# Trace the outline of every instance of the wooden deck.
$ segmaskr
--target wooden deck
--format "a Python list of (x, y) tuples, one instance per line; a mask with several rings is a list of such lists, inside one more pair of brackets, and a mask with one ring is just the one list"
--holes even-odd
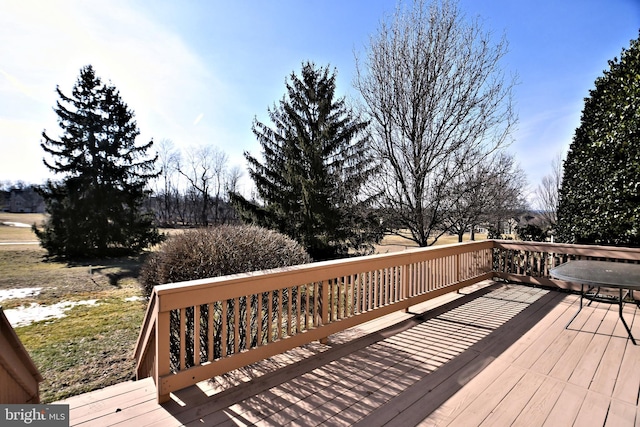
[[(520, 285), (489, 282), (412, 308), (412, 314), (397, 313), (331, 337), (329, 345), (312, 344), (289, 352), (241, 371), (172, 394), (172, 400), (162, 406), (156, 403), (155, 387), (151, 379), (124, 383), (64, 400), (70, 405), (71, 425), (174, 426), (294, 425), (429, 426), (544, 426), (640, 426), (638, 399), (640, 388), (640, 347), (632, 344), (618, 318), (617, 306), (596, 302), (585, 308), (567, 330), (564, 326), (577, 310), (578, 297), (572, 294)], [(640, 323), (635, 304), (627, 304), (624, 310), (635, 336), (640, 338)]]

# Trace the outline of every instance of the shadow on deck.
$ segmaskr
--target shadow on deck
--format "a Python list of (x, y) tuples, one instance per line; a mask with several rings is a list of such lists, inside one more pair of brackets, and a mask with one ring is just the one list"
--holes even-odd
[[(484, 282), (482, 286), (462, 289), (462, 294), (451, 294), (412, 308), (412, 314), (398, 313), (332, 336), (329, 345), (310, 344), (245, 369), (173, 393), (171, 401), (159, 406), (155, 400), (155, 386), (150, 379), (127, 383), (71, 398), (63, 402), (71, 405), (71, 425), (207, 425), (360, 425), (364, 426), (457, 425), (572, 425), (634, 425), (638, 411), (640, 349), (631, 343), (617, 318), (616, 306), (596, 303), (584, 310), (568, 330), (563, 327), (577, 309), (577, 296), (562, 292), (505, 283)], [(634, 316), (636, 307), (628, 304), (625, 308), (627, 319)], [(632, 330), (640, 327), (635, 321)]]

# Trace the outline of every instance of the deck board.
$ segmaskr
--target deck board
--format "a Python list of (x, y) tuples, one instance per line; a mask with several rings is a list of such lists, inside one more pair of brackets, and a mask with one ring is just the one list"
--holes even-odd
[(563, 389), (562, 382), (556, 379), (549, 377), (545, 377), (542, 383), (525, 407), (514, 421), (511, 427), (520, 427), (539, 426), (543, 424), (555, 405)]
[(553, 408), (542, 425), (545, 427), (572, 426), (586, 397), (587, 391), (586, 389), (570, 383), (566, 383)]
[(598, 367), (589, 388), (591, 390), (608, 396), (612, 396), (614, 387), (620, 371), (620, 363), (623, 358), (627, 343), (625, 340), (614, 339), (610, 339), (607, 344), (605, 351)]
[(592, 391), (588, 391), (575, 422), (575, 426), (590, 425), (604, 425), (606, 420), (610, 404), (610, 399), (604, 399), (603, 396)]
[(529, 403), (534, 395), (544, 382), (545, 376), (535, 372), (527, 371), (524, 375), (505, 397), (491, 412), (483, 421), (480, 425), (485, 427), (506, 426), (512, 425), (520, 414), (526, 407)]
[[(172, 400), (160, 406), (155, 401), (155, 386), (150, 379), (125, 383), (64, 400), (71, 407), (71, 425), (195, 426), (270, 425), (286, 426), (333, 425), (388, 426), (424, 425), (453, 426), (634, 425), (639, 418), (638, 395), (640, 388), (640, 347), (632, 345), (613, 305), (595, 302), (585, 307), (567, 329), (566, 324), (577, 311), (579, 298), (573, 294), (512, 284), (487, 283), (410, 309), (410, 313), (399, 312), (330, 338), (329, 345), (312, 344), (244, 370), (173, 393)], [(640, 339), (640, 323), (635, 304), (625, 304), (624, 315)]]

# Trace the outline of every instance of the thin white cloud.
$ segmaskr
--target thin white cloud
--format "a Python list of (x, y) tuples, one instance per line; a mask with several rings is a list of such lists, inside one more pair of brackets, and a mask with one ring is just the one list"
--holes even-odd
[(0, 68), (0, 74), (7, 80), (9, 84), (19, 92), (28, 97), (33, 98), (34, 96), (31, 89), (26, 85), (22, 83), (19, 79)]
[(196, 118), (193, 123), (193, 125), (197, 125), (202, 119), (204, 117), (204, 113), (200, 113)]

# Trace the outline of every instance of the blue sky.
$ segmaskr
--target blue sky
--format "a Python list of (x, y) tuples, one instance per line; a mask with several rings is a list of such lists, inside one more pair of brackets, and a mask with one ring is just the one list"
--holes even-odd
[[(0, 0), (0, 181), (24, 181), (37, 184), (51, 176), (42, 163), (43, 153), (39, 145), (42, 129), (56, 136), (58, 129), (52, 108), (57, 100), (56, 85), (69, 94), (82, 66), (92, 64), (101, 78), (112, 81), (135, 114), (143, 139), (170, 139), (180, 148), (211, 143), (229, 155), (231, 165), (247, 166), (241, 153), (246, 150), (259, 155), (260, 149), (251, 131), (252, 118), (267, 121), (267, 108), (283, 97), (285, 78), (307, 60), (338, 68), (338, 95), (358, 96), (352, 85), (356, 54), (363, 56), (370, 35), (374, 34), (381, 20), (394, 12), (396, 0), (169, 1), (113, 0), (106, 2), (91, 0)], [(637, 36), (640, 25), (640, 0), (546, 0), (534, 1), (500, 0), (460, 0), (459, 7), (470, 19), (479, 16), (486, 30), (492, 30), (498, 38), (504, 32), (511, 48), (503, 64), (506, 71), (519, 74), (519, 83), (514, 92), (520, 122), (510, 149), (526, 173), (532, 190), (549, 171), (552, 157), (566, 151), (579, 121), (584, 98), (612, 59)]]

